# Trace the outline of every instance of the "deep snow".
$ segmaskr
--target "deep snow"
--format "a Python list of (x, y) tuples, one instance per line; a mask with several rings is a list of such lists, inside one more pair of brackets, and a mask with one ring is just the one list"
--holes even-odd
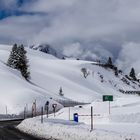
[[(117, 91), (120, 89), (131, 90), (139, 90), (139, 87), (131, 82), (130, 85), (124, 84), (120, 79), (124, 76), (119, 74), (119, 78), (115, 76), (113, 71), (94, 65), (92, 65), (97, 63), (89, 61), (73, 60), (69, 59), (63, 60), (57, 58), (51, 55), (41, 52), (26, 48), (27, 52), (27, 57), (29, 61), (31, 76), (31, 80), (32, 84), (24, 80), (21, 76), (19, 72), (8, 67), (4, 64), (7, 62), (12, 46), (0, 45), (0, 78), (1, 76), (0, 85), (1, 92), (0, 95), (0, 110), (1, 114), (5, 113), (6, 107), (7, 105), (8, 113), (13, 114), (18, 113), (24, 109), (24, 106), (28, 106), (29, 111), (33, 102), (36, 98), (38, 107), (40, 110), (40, 106), (44, 106), (45, 102), (51, 98), (57, 101), (61, 99), (61, 100), (65, 100), (68, 98), (77, 101), (88, 103), (97, 100), (101, 100), (103, 94), (113, 94), (115, 98), (126, 96)], [(85, 79), (81, 71), (81, 68), (86, 68), (90, 75)], [(59, 97), (59, 90), (61, 86), (63, 90), (64, 97)], [(103, 82), (101, 82), (100, 75), (103, 75)], [(60, 106), (57, 107), (61, 108)], [(135, 85), (135, 89), (134, 88)]]
[[(18, 71), (7, 67), (5, 63), (7, 62), (9, 54), (11, 50), (11, 46), (4, 45), (0, 45), (0, 78), (1, 76), (0, 85), (0, 114), (5, 114), (7, 109), (8, 114), (18, 114), (23, 111), (23, 110), (26, 105), (27, 112), (30, 112), (33, 101), (37, 101), (37, 108), (39, 112), (41, 110), (41, 106), (45, 105), (46, 101), (50, 100), (50, 108), (52, 111), (52, 103), (58, 103), (57, 109), (61, 109), (56, 115), (55, 121), (52, 114), (49, 120), (45, 119), (45, 122), (42, 126), (40, 123), (40, 117), (35, 118), (24, 121), (19, 127), (23, 130), (27, 132), (35, 133), (36, 135), (47, 136), (51, 137), (51, 135), (55, 136), (58, 138), (65, 138), (70, 139), (72, 135), (72, 139), (87, 139), (87, 136), (93, 140), (93, 136), (96, 138), (103, 140), (107, 139), (108, 140), (122, 139), (130, 137), (135, 138), (135, 140), (139, 140), (140, 138), (139, 131), (140, 127), (139, 122), (140, 124), (140, 97), (136, 95), (126, 95), (119, 92), (119, 89), (126, 90), (135, 90), (139, 91), (139, 83), (134, 84), (133, 82), (129, 81), (129, 85), (123, 82), (121, 79), (124, 78), (124, 74), (120, 74), (117, 78), (112, 70), (97, 66), (95, 62), (70, 59), (62, 60), (48, 54), (26, 48), (29, 61), (31, 76), (31, 84), (23, 79)], [(78, 106), (70, 109), (71, 114), (70, 119), (73, 120), (73, 113), (86, 114), (90, 114), (90, 106), (92, 105), (94, 109), (94, 125), (95, 131), (90, 134), (89, 129), (90, 117), (79, 117), (80, 124), (76, 124), (68, 121), (69, 119), (69, 108), (62, 108), (64, 107), (57, 102), (61, 100), (67, 101), (69, 99), (80, 102), (91, 103), (80, 108)], [(108, 114), (108, 102), (102, 102), (102, 95), (106, 95), (114, 95), (114, 102), (111, 102), (111, 115)], [(85, 79), (80, 68), (86, 68), (89, 74)], [(59, 96), (59, 90), (61, 86), (65, 97)], [(37, 134), (38, 130), (39, 134)]]

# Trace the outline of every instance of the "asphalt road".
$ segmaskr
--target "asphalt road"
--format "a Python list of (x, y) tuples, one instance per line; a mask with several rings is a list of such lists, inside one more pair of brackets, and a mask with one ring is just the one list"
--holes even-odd
[(41, 140), (39, 139), (38, 139), (23, 133), (17, 130), (15, 127), (16, 126), (22, 121), (18, 120), (16, 121), (8, 121), (0, 122), (0, 140)]

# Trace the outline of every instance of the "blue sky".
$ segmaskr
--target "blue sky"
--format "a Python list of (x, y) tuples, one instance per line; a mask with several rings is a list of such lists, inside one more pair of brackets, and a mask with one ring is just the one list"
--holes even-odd
[(7, 6), (6, 8), (5, 4), (1, 1), (0, 3), (1, 7), (0, 5), (0, 20), (1, 20), (8, 17), (13, 16), (21, 16), (22, 15), (35, 14), (31, 12), (28, 12), (20, 10), (18, 9), (21, 7), (25, 4), (32, 1), (33, 0), (15, 0), (16, 2), (12, 5), (11, 3), (11, 6)]

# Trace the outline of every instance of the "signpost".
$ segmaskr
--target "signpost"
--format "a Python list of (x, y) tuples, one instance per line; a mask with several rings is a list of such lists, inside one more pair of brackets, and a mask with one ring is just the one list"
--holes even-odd
[(108, 101), (109, 101), (109, 115), (110, 113), (110, 102), (113, 101), (113, 95), (103, 95), (103, 102)]
[(55, 115), (57, 104), (52, 104), (54, 115), (55, 118)]

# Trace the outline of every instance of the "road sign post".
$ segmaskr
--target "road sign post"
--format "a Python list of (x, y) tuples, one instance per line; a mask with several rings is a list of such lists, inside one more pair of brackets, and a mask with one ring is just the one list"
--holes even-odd
[(108, 101), (109, 103), (109, 115), (111, 113), (110, 108), (110, 102), (113, 101), (113, 95), (103, 95), (103, 102)]
[(55, 118), (55, 115), (57, 104), (52, 104), (54, 115)]
[(109, 115), (111, 113), (110, 110), (110, 100), (109, 103)]

